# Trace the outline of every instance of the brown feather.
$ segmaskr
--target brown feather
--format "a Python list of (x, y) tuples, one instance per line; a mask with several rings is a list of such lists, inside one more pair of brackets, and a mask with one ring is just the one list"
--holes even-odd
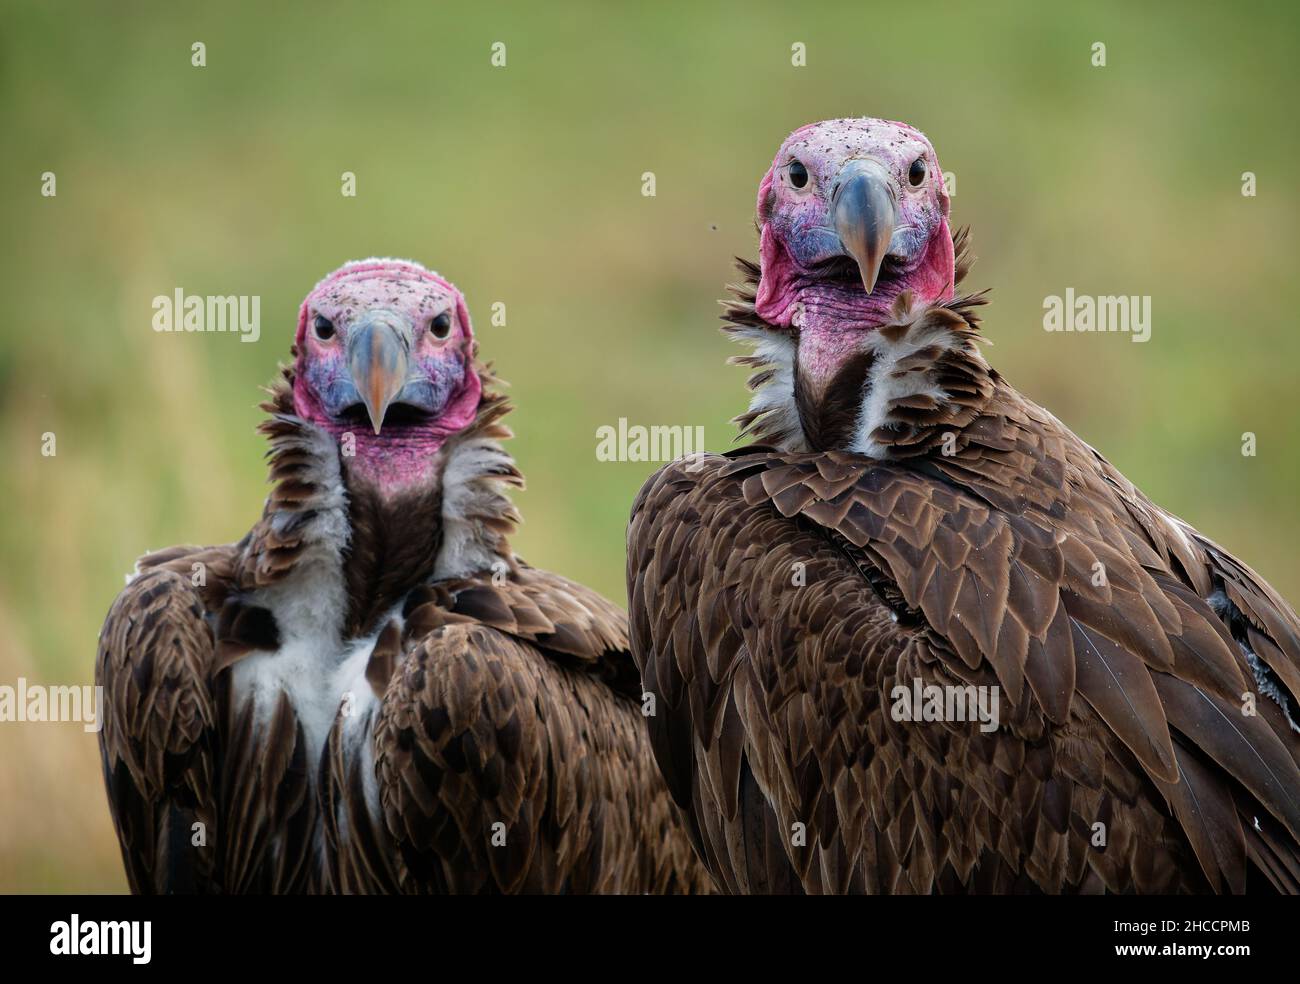
[[(1150, 502), (1109, 463), (987, 366), (976, 343), (980, 294), (915, 311), (901, 303), (881, 339), (927, 339), (890, 368), (895, 379), (922, 374), (947, 397), (903, 395), (874, 439), (885, 449), (879, 461), (836, 450), (848, 431), (837, 414), (862, 402), (846, 376), (816, 395), (796, 377), (789, 404), (804, 430), (791, 438), (775, 404), (739, 418), (744, 433), (790, 444), (785, 450), (755, 447), (664, 468), (638, 494), (629, 528), (627, 575), (632, 653), (660, 712), (648, 720), (655, 755), (715, 880), (727, 891), (1244, 891), (1265, 883), (1285, 892), (1300, 886), (1300, 734), (1290, 723), (1300, 691), (1300, 621), (1288, 605), (1243, 564)], [(890, 693), (913, 682), (999, 688), (1001, 727), (988, 734), (963, 721), (895, 721)], [(746, 262), (723, 319), (737, 335), (789, 335), (755, 315), (758, 266)], [(759, 386), (774, 386), (773, 366), (751, 357)], [(1261, 708), (1255, 716), (1241, 714), (1246, 690)], [(1092, 844), (1098, 828), (1108, 833), (1104, 850)], [(871, 379), (862, 359), (855, 378)]]

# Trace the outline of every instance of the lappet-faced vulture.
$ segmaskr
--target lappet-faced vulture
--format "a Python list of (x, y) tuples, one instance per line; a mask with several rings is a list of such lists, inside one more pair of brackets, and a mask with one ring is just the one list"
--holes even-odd
[(657, 711), (649, 721), (656, 756), (710, 871), (731, 892), (1176, 892), (1300, 891), (1300, 623), (1291, 607), (1247, 565), (1145, 496), (1101, 455), (991, 369), (980, 348), (979, 296), (961, 293), (966, 236), (949, 232), (949, 202), (934, 149), (923, 134), (902, 123), (859, 118), (808, 125), (786, 139), (759, 189), (760, 263), (748, 264), (724, 319), (735, 338), (753, 345), (752, 404), (738, 422), (757, 446), (676, 462), (653, 475), (636, 500), (627, 538), (632, 650)]
[(501, 444), (508, 405), (479, 361), (464, 299), (451, 284), (414, 262), (372, 259), (346, 265), (320, 282), (302, 304), (291, 360), (264, 404), (271, 488), (262, 517), (238, 543), (214, 547), (177, 547), (146, 555), (107, 616), (96, 671), (107, 698), (101, 749), (109, 798), (131, 887), (138, 892), (688, 892), (710, 885), (651, 756), (622, 612), (592, 590), (519, 560), (507, 542), (518, 517), (504, 492), (522, 478)]

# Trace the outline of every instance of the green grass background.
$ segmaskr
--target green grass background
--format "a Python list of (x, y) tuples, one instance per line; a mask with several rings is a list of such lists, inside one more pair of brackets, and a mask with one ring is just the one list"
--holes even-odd
[[(994, 287), (986, 324), (994, 364), (1106, 454), (1148, 494), (1242, 555), (1292, 600), (1300, 595), (1295, 508), (1300, 467), (1294, 286), (1297, 251), (1296, 5), (1090, 4), (717, 4), (697, 2), (638, 5), (379, 3), (4, 3), (0, 17), (0, 189), (5, 300), (0, 329), (0, 682), (89, 683), (98, 627), (134, 558), (148, 547), (237, 539), (258, 515), (265, 489), (256, 402), (287, 349), (299, 300), (320, 276), (347, 259), (377, 254), (414, 257), (443, 271), (466, 291), (484, 351), (513, 385), (515, 454), (528, 478), (520, 552), (623, 600), (623, 534), (629, 503), (653, 465), (596, 461), (595, 429), (605, 423), (704, 424), (710, 448), (727, 448), (745, 393), (715, 318), (734, 254), (752, 255), (755, 186), (785, 134), (806, 121), (850, 114), (905, 119), (927, 132), (957, 183), (954, 222), (972, 225), (979, 257), (970, 285)], [(0, 725), (0, 891), (120, 890), (125, 886), (103, 795), (94, 738), (75, 725)], [(149, 301), (180, 286), (190, 293), (261, 295), (263, 341), (246, 345), (229, 335), (155, 335)], [(1081, 292), (1152, 295), (1153, 340), (1140, 346), (1122, 335), (1048, 335), (1040, 328), (1044, 295)], [(40, 197), (41, 172), (57, 173), (57, 198)], [(341, 172), (357, 173), (358, 197), (340, 196)], [(1258, 174), (1258, 198), (1240, 195), (1240, 174)], [(493, 41), (507, 44), (507, 68), (488, 64)], [(507, 303), (508, 326), (489, 325), (492, 302)], [(791, 43), (807, 44), (808, 67), (791, 67)], [(192, 42), (207, 44), (207, 68), (190, 66)], [(1108, 66), (1090, 66), (1092, 42), (1107, 44)], [(1241, 456), (1242, 432), (1257, 433), (1258, 456)], [(656, 173), (657, 197), (641, 197), (642, 172)], [(45, 431), (57, 434), (57, 457), (40, 456)]]

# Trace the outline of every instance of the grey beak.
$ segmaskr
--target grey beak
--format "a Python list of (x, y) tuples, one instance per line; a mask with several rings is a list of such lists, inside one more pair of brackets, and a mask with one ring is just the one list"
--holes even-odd
[(857, 263), (866, 294), (872, 294), (896, 224), (895, 202), (890, 180), (883, 167), (873, 161), (857, 159), (846, 163), (839, 172), (832, 196), (832, 214), (835, 228), (844, 249)]
[(348, 366), (353, 381), (365, 405), (375, 433), (379, 434), (388, 407), (402, 389), (406, 380), (409, 362), (407, 342), (395, 327), (382, 320), (375, 320), (358, 326), (349, 339), (348, 350)]

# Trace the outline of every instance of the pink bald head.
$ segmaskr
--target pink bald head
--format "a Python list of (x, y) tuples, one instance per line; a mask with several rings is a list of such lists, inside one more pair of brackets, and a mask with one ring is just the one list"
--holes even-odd
[(786, 138), (758, 190), (758, 213), (761, 226), (760, 257), (762, 272), (757, 301), (758, 313), (772, 325), (805, 329), (813, 325), (870, 328), (886, 323), (893, 300), (906, 289), (920, 302), (930, 302), (950, 294), (954, 285), (953, 254), (948, 224), (949, 202), (935, 151), (923, 133), (904, 123), (862, 118), (825, 121), (802, 127)]
[(481, 396), (481, 382), (474, 365), (475, 342), (464, 298), (451, 283), (417, 263), (402, 260), (376, 259), (349, 263), (322, 279), (305, 299), (300, 310), (295, 339), (294, 405), (298, 415), (343, 441), (345, 434), (356, 453), (344, 456), (344, 466), (383, 488), (405, 487), (426, 479), (434, 472), (435, 455), (448, 438), (474, 421)]

